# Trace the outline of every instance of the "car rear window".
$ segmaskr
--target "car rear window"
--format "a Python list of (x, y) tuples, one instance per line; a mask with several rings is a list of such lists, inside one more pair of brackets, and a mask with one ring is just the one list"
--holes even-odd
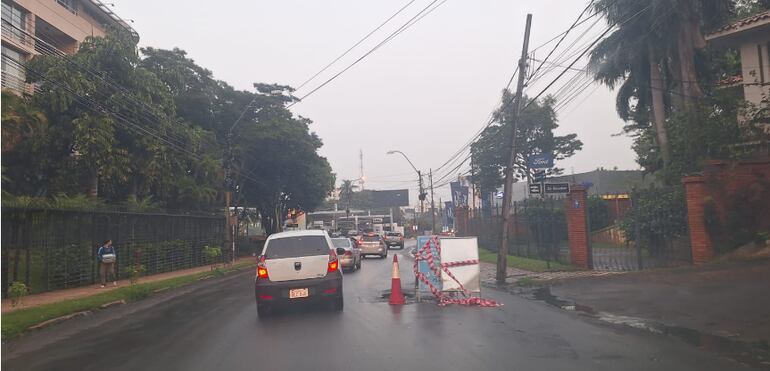
[(380, 237), (378, 236), (364, 236), (363, 239), (363, 241), (368, 242), (379, 241), (380, 239)]
[(394, 232), (390, 232), (392, 233), (387, 233), (387, 236), (396, 236), (396, 237), (400, 236), (400, 233)]
[(329, 249), (325, 237), (321, 236), (297, 236), (295, 237), (287, 237), (270, 240), (266, 248), (266, 259), (272, 259), (291, 258), (295, 257), (319, 255), (329, 255)]
[(344, 239), (334, 238), (333, 240), (332, 238), (333, 245), (338, 248), (340, 247), (345, 248), (350, 247), (350, 240), (346, 238)]

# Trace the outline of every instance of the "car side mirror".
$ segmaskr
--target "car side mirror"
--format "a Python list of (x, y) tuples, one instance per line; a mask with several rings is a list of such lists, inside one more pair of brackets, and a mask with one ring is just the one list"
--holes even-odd
[(344, 255), (346, 251), (344, 248), (339, 247), (337, 248), (336, 249), (336, 253), (339, 255)]

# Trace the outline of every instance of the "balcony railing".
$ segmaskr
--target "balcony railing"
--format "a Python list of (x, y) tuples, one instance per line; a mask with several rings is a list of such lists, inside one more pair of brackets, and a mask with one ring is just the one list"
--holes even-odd
[(31, 18), (33, 17), (28, 16), (21, 26), (12, 24), (11, 22), (5, 19), (2, 19), (2, 37), (9, 42), (16, 44), (19, 46), (24, 46), (34, 48), (34, 39), (29, 36), (29, 32), (32, 28), (32, 23)]

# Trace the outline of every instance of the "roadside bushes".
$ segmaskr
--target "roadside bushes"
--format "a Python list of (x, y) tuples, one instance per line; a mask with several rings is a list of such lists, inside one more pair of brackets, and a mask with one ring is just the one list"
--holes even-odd
[(653, 255), (660, 254), (670, 247), (674, 240), (687, 234), (687, 210), (683, 186), (673, 186), (671, 187), (652, 187), (648, 189), (636, 191), (632, 196), (634, 205), (620, 221), (619, 225), (627, 237), (628, 241), (639, 243)]

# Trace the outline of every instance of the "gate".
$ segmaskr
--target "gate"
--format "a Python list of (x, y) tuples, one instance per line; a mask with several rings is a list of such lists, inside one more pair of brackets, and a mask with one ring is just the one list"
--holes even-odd
[(677, 186), (667, 188), (657, 188), (634, 192), (630, 195), (606, 195), (602, 197), (594, 196), (588, 198), (588, 213), (593, 269), (611, 271), (629, 271), (686, 265), (691, 263), (691, 253), (687, 223), (687, 216), (683, 190)]

